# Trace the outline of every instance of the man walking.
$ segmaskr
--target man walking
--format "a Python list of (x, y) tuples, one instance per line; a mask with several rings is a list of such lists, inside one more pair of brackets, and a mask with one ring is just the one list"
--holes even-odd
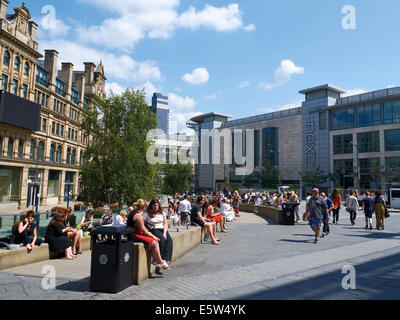
[(327, 197), (325, 193), (321, 193), (321, 197), (325, 199), (327, 206), (328, 213), (327, 214), (324, 218), (323, 223), (324, 224), (323, 229), (322, 237), (324, 237), (328, 236), (330, 232), (330, 228), (329, 224), (331, 208), (333, 207), (333, 202), (328, 198)]
[(188, 217), (191, 211), (191, 203), (187, 200), (187, 196), (185, 194), (184, 200), (180, 202), (178, 209), (178, 214), (181, 218), (182, 225), (183, 224), (187, 224), (188, 220)]
[(357, 211), (359, 211), (359, 205), (358, 200), (354, 195), (354, 191), (352, 190), (349, 191), (349, 196), (346, 200), (346, 209), (350, 214), (350, 220), (352, 225), (355, 225), (356, 215), (357, 217)]
[(325, 199), (321, 197), (319, 193), (319, 189), (315, 188), (312, 191), (312, 195), (308, 203), (306, 208), (306, 212), (309, 217), (309, 224), (312, 229), (315, 233), (315, 239), (314, 244), (318, 243), (320, 236), (320, 228), (322, 224), (324, 217), (328, 215), (328, 211), (327, 206)]

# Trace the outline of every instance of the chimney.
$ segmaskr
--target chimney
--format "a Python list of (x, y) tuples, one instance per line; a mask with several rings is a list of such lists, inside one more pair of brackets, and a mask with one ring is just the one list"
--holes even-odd
[(85, 68), (86, 79), (86, 83), (87, 85), (91, 84), (90, 85), (94, 83), (94, 73), (96, 65), (94, 63), (90, 62), (84, 62)]
[(50, 89), (54, 91), (56, 86), (57, 70), (57, 62), (59, 53), (55, 50), (45, 50), (45, 55), (44, 68), (49, 74), (49, 85)]
[(9, 2), (8, 0), (1, 0), (0, 7), (0, 19), (6, 19), (8, 6)]
[(59, 73), (59, 78), (66, 84), (66, 88), (65, 89), (67, 97), (69, 96), (70, 98), (71, 94), (72, 85), (73, 69), (73, 64), (71, 63), (64, 63), (63, 61), (62, 65), (62, 69)]
[(37, 32), (38, 28), (38, 24), (32, 21), (30, 21), (29, 24), (29, 29), (30, 35), (32, 39), (33, 42), (37, 41), (36, 40)]
[(78, 89), (78, 91), (80, 95), (80, 102), (82, 102), (83, 104), (85, 92), (86, 79), (86, 75), (81, 73), (76, 73), (75, 76), (74, 86), (77, 91)]

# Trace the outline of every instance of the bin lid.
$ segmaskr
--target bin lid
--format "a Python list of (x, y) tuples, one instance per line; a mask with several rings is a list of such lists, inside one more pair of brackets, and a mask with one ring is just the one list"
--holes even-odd
[(130, 234), (134, 233), (134, 230), (131, 228), (124, 226), (115, 226), (111, 225), (109, 226), (102, 226), (95, 228), (92, 232), (92, 234), (96, 235), (99, 234), (112, 234), (114, 235), (119, 234), (123, 235)]

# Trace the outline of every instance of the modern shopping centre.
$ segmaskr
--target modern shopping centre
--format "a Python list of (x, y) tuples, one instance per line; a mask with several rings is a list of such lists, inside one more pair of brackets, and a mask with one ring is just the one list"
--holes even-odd
[[(324, 189), (331, 189), (336, 186), (343, 188), (358, 188), (362, 190), (385, 190), (400, 183), (400, 87), (390, 88), (347, 97), (340, 97), (346, 92), (338, 87), (327, 84), (299, 91), (306, 97), (301, 107), (230, 121), (230, 116), (214, 113), (193, 117), (187, 126), (198, 131), (199, 145), (205, 141), (201, 139), (201, 131), (215, 129), (220, 133), (226, 129), (231, 130), (231, 138), (228, 144), (233, 144), (235, 129), (242, 129), (243, 144), (246, 144), (245, 132), (249, 129), (254, 129), (254, 148), (243, 147), (242, 156), (254, 152), (254, 168), (260, 172), (264, 166), (277, 167), (280, 185), (296, 185), (304, 192), (300, 172), (311, 168), (315, 165), (320, 167), (326, 175), (331, 173), (335, 179), (320, 187)], [(244, 177), (236, 174), (237, 165), (224, 165), (224, 159), (218, 164), (204, 164), (199, 153), (199, 164), (196, 168), (196, 187), (218, 190), (241, 187)], [(210, 151), (216, 139), (210, 138)]]

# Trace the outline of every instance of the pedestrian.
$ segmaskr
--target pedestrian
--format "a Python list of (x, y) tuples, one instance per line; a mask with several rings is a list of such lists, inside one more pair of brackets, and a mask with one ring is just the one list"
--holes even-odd
[(339, 216), (339, 212), (341, 208), (341, 196), (338, 189), (336, 188), (335, 188), (330, 198), (332, 200), (333, 204), (332, 210), (333, 214), (333, 224), (338, 224)]
[(306, 213), (308, 216), (309, 224), (312, 229), (315, 233), (315, 237), (314, 244), (318, 243), (320, 236), (320, 228), (325, 215), (329, 215), (328, 211), (327, 206), (325, 199), (320, 196), (318, 187), (312, 190), (312, 195), (306, 207)]
[(329, 224), (331, 209), (333, 206), (333, 202), (328, 198), (327, 197), (325, 193), (321, 193), (321, 197), (325, 199), (328, 211), (326, 216), (324, 216), (323, 225), (323, 230), (322, 237), (324, 237), (328, 236), (330, 232), (330, 228)]
[(299, 223), (300, 221), (300, 213), (299, 215), (300, 209), (300, 203), (299, 198), (295, 191), (292, 191), (291, 194), (291, 198), (290, 198), (292, 205), (293, 205), (296, 217), (296, 223)]
[(187, 224), (188, 220), (188, 217), (191, 211), (191, 203), (187, 200), (187, 196), (185, 196), (183, 200), (179, 203), (178, 212), (179, 217), (180, 215), (181, 223), (183, 224)]
[(239, 211), (239, 207), (240, 199), (238, 191), (235, 191), (234, 194), (232, 201), (232, 206), (235, 213), (236, 218), (237, 217), (240, 217)]
[(355, 221), (357, 216), (357, 211), (359, 211), (359, 205), (358, 200), (354, 195), (354, 191), (350, 189), (348, 198), (346, 200), (346, 212), (347, 210), (350, 214), (350, 220), (352, 225), (355, 225)]
[(371, 197), (370, 196), (370, 192), (368, 191), (365, 192), (365, 197), (362, 201), (362, 206), (365, 216), (366, 225), (365, 229), (369, 229), (368, 228), (371, 230), (373, 229), (372, 224), (373, 205), (373, 201)]
[(382, 194), (379, 190), (375, 192), (375, 197), (373, 201), (373, 211), (375, 212), (376, 216), (376, 226), (378, 230), (384, 230), (385, 215), (386, 205), (386, 201), (383, 199)]

